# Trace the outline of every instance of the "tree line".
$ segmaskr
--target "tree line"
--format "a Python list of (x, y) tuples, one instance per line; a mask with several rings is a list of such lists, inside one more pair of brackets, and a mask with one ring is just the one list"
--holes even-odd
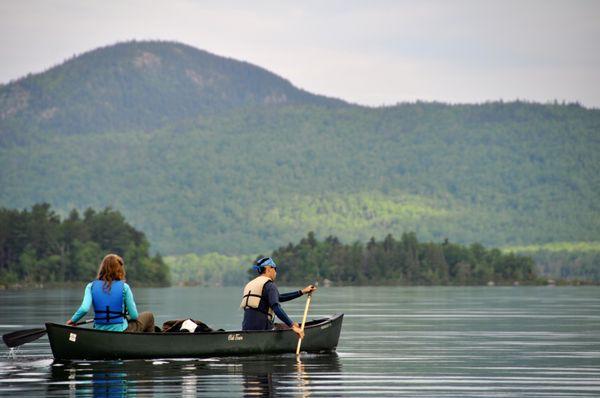
[(272, 255), (276, 262), (285, 266), (285, 271), (278, 274), (278, 282), (282, 284), (294, 284), (303, 283), (308, 280), (323, 281), (327, 279), (334, 284), (349, 285), (480, 285), (492, 282), (496, 284), (534, 283), (538, 281), (533, 258), (512, 253), (504, 254), (499, 249), (487, 249), (478, 243), (467, 246), (451, 243), (446, 240), (442, 243), (419, 243), (415, 233), (403, 233), (400, 239), (396, 239), (390, 234), (379, 242), (373, 238), (367, 243), (342, 244), (337, 237), (331, 236), (322, 241), (317, 240), (314, 233), (311, 232), (296, 245), (291, 243), (274, 251)]
[(67, 218), (63, 220), (55, 213), (47, 203), (34, 204), (31, 209), (17, 210), (0, 208), (0, 285), (20, 283), (30, 284), (53, 283), (76, 281), (88, 281), (95, 278), (101, 260), (107, 253), (117, 253), (125, 259), (127, 278), (135, 284), (169, 285), (169, 270), (159, 253), (152, 257), (149, 254), (149, 243), (143, 232), (137, 230), (127, 223), (120, 213), (109, 208), (99, 211), (89, 208), (81, 216), (76, 209), (71, 210)]

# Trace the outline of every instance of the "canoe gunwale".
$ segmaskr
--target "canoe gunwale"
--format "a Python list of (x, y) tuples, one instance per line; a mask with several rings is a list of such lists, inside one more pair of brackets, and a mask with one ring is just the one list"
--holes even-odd
[[(278, 333), (291, 331), (291, 329), (252, 330), (215, 330), (211, 332), (194, 333), (184, 332), (129, 332), (125, 331), (121, 332), (110, 331), (91, 328), (84, 328), (51, 322), (47, 322), (45, 325), (47, 330), (49, 325), (52, 329), (57, 327), (67, 329), (71, 329), (74, 331), (87, 331), (95, 333), (108, 333), (112, 334), (117, 333), (120, 335), (152, 335), (156, 336), (161, 335), (169, 336), (188, 335), (192, 335), (196, 336), (201, 335), (229, 334), (236, 333)], [(345, 314), (339, 313), (329, 317), (311, 321), (305, 325), (305, 330), (309, 330), (321, 326), (328, 323), (332, 323)]]

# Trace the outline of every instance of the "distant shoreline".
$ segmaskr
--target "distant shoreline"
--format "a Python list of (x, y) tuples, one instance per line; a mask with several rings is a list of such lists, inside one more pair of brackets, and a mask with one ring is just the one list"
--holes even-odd
[[(459, 288), (472, 287), (541, 287), (545, 286), (550, 287), (561, 287), (600, 286), (600, 283), (589, 280), (579, 280), (543, 279), (536, 282), (507, 284), (509, 283), (479, 284), (453, 285), (454, 284), (442, 285), (414, 284), (335, 284), (327, 287), (425, 287), (455, 287)], [(0, 291), (19, 290), (34, 290), (76, 288), (83, 288), (90, 281), (72, 282), (32, 283), (19, 283), (7, 285), (0, 284)], [(182, 287), (186, 288), (201, 287), (235, 287), (239, 285), (197, 284), (175, 284), (166, 286), (153, 284), (136, 284), (135, 288), (163, 288)]]

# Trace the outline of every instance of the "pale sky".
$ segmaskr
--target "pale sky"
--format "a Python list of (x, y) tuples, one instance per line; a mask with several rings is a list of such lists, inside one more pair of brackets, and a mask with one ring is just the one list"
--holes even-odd
[(259, 65), (291, 81), (294, 85), (314, 93), (336, 97), (359, 104), (377, 106), (418, 100), (463, 103), (517, 99), (544, 102), (555, 100), (571, 102), (577, 101), (588, 107), (600, 108), (600, 0), (541, 1), (513, 0), (442, 1), (352, 1), (292, 1), (98, 0), (0, 0), (0, 83), (6, 83), (30, 73), (38, 73), (77, 54), (121, 41), (154, 39), (178, 41), (214, 53)]

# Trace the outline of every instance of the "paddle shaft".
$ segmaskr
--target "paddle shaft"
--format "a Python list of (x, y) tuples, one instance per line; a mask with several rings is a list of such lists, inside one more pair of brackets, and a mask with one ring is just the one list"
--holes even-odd
[[(21, 330), (9, 333), (2, 336), (4, 343), (9, 347), (14, 347), (22, 345), (36, 340), (42, 337), (47, 332), (45, 328), (36, 328), (32, 329)], [(90, 323), (94, 321), (93, 319), (89, 319), (75, 324), (75, 326)]]
[[(312, 296), (312, 292), (307, 294), (308, 295), (301, 326), (301, 330), (303, 331), (304, 329), (311, 300)], [(300, 353), (302, 339), (300, 338), (299, 337), (296, 351), (296, 355), (299, 355)]]

